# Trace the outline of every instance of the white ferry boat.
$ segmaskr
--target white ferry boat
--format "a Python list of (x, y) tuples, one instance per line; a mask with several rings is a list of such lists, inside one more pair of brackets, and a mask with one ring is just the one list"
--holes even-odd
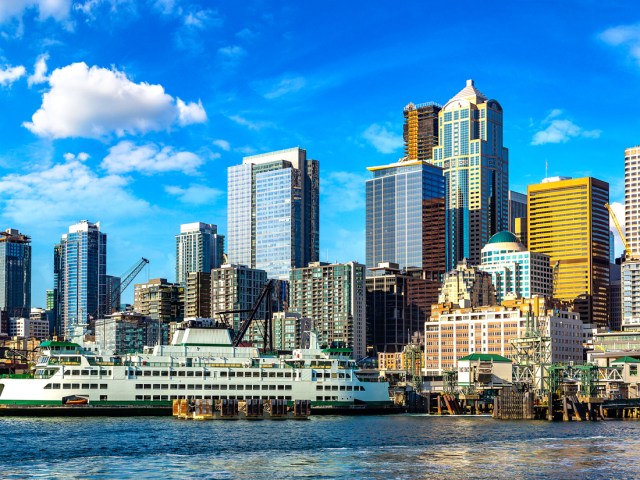
[(170, 406), (172, 400), (186, 397), (194, 399), (259, 399), (310, 400), (312, 407), (359, 408), (391, 406), (387, 383), (360, 376), (356, 363), (343, 352), (316, 348), (296, 350), (290, 355), (261, 355), (255, 347), (234, 347), (230, 331), (226, 328), (187, 327), (176, 331), (171, 345), (148, 347), (141, 353), (123, 356), (109, 356), (90, 351), (73, 342), (45, 341), (40, 345), (40, 355), (31, 375), (0, 377), (0, 406), (21, 405), (57, 405), (83, 403), (99, 406)]

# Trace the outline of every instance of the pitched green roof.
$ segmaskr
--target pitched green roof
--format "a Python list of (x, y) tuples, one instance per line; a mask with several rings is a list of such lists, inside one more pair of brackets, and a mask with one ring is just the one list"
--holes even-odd
[(612, 362), (613, 364), (622, 363), (640, 363), (640, 359), (635, 358), (627, 356), (619, 358)]
[(459, 358), (458, 361), (490, 361), (496, 363), (513, 363), (508, 358), (495, 354), (488, 354), (474, 353), (467, 356)]

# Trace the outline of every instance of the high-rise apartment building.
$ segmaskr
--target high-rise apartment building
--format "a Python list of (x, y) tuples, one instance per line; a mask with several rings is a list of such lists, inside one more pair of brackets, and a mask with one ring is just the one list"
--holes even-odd
[(636, 328), (640, 327), (640, 146), (625, 149), (625, 234), (631, 254), (631, 258), (626, 258), (621, 267), (622, 323), (622, 329)]
[(169, 283), (165, 278), (150, 279), (147, 283), (137, 284), (134, 285), (134, 310), (138, 313), (160, 321), (165, 324), (173, 322), (181, 322), (184, 318), (184, 287), (176, 283)]
[(572, 302), (584, 323), (591, 323), (604, 327), (608, 325), (609, 257), (609, 216), (605, 205), (609, 200), (609, 187), (608, 183), (589, 177), (574, 179), (555, 177), (546, 179), (541, 183), (528, 186), (528, 248), (532, 251), (548, 255), (556, 277), (554, 297), (563, 301)]
[(366, 181), (366, 263), (368, 268), (373, 268), (382, 263), (397, 263), (401, 269), (413, 267), (423, 269), (433, 281), (439, 282), (445, 271), (445, 187), (442, 169), (421, 161), (402, 161), (388, 165), (368, 168), (374, 177)]
[(286, 280), (292, 268), (302, 267), (319, 259), (319, 161), (307, 159), (305, 149), (293, 148), (244, 158), (242, 164), (228, 168), (228, 262), (265, 270), (270, 278)]
[(224, 236), (218, 234), (216, 225), (199, 222), (184, 224), (180, 225), (180, 234), (176, 235), (176, 282), (185, 288), (188, 273), (193, 272), (210, 272), (211, 269), (219, 267), (223, 262)]
[(330, 264), (315, 262), (304, 268), (292, 269), (290, 277), (290, 311), (298, 313), (304, 317), (312, 319), (321, 346), (329, 346), (352, 348), (354, 358), (359, 359), (366, 355), (365, 279), (366, 269), (364, 265), (354, 262), (339, 264)]
[(508, 191), (508, 217), (509, 232), (516, 233), (516, 219), (526, 219), (527, 213), (527, 195), (510, 190)]
[(106, 275), (106, 307), (105, 314), (110, 314), (114, 312), (120, 311), (121, 303), (121, 293), (120, 295), (121, 278), (116, 276)]
[(433, 163), (444, 170), (445, 181), (447, 270), (454, 268), (459, 261), (465, 258), (476, 264), (480, 264), (480, 250), (494, 233), (508, 229), (508, 151), (503, 145), (503, 109), (497, 101), (487, 97), (474, 86), (473, 80), (468, 80), (466, 86), (444, 105), (439, 114), (439, 143), (433, 150)]
[(54, 247), (54, 280), (56, 284), (58, 307), (58, 333), (70, 338), (74, 333), (75, 327), (90, 325), (97, 318), (103, 318), (107, 311), (107, 286), (106, 273), (107, 235), (100, 231), (100, 222), (94, 223), (84, 220), (69, 227), (68, 233), (62, 235), (61, 242)]
[(31, 238), (22, 234), (17, 229), (8, 229), (0, 234), (0, 310), (6, 311), (9, 318), (14, 317), (27, 317), (31, 309)]
[(491, 274), (498, 304), (509, 296), (516, 298), (530, 298), (534, 296), (550, 297), (552, 293), (552, 269), (547, 255), (540, 253), (529, 251), (512, 232), (499, 232), (493, 236), (481, 251), (482, 259), (480, 270)]
[(211, 318), (212, 313), (211, 306), (211, 272), (190, 272), (187, 277), (187, 283), (185, 291), (185, 318)]
[[(250, 268), (242, 265), (225, 264), (220, 267), (211, 271), (211, 313), (213, 318), (219, 320), (219, 312), (243, 310), (243, 312), (228, 314), (226, 319), (236, 332), (241, 324), (248, 316), (267, 281), (267, 272), (263, 270)], [(262, 321), (265, 317), (266, 307), (263, 301), (255, 318)]]
[(404, 110), (404, 124), (403, 135), (405, 147), (405, 155), (407, 160), (430, 161), (433, 157), (432, 150), (438, 143), (438, 115), (442, 107), (436, 103), (431, 102), (416, 105), (409, 103)]

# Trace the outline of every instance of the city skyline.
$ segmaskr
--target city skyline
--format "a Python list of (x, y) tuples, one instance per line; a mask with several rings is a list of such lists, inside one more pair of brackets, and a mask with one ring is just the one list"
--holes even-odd
[[(322, 3), (284, 7), (256, 2), (213, 9), (207, 1), (91, 1), (53, 0), (0, 4), (2, 64), (0, 68), (0, 95), (4, 108), (0, 157), (1, 229), (14, 228), (33, 238), (32, 306), (45, 306), (45, 291), (53, 287), (53, 246), (68, 226), (85, 218), (102, 224), (109, 233), (108, 273), (121, 274), (139, 257), (149, 258), (148, 277), (175, 278), (175, 234), (180, 224), (199, 221), (216, 224), (226, 236), (226, 167), (239, 164), (245, 156), (300, 146), (322, 162), (320, 260), (365, 262), (364, 209), (366, 166), (391, 164), (403, 156), (403, 108), (410, 102), (445, 102), (470, 78), (480, 89), (498, 100), (504, 109), (504, 145), (509, 148), (509, 188), (521, 193), (547, 175), (590, 176), (609, 182), (612, 203), (622, 203), (624, 196), (624, 150), (639, 143), (635, 115), (638, 89), (640, 29), (633, 1), (606, 10), (595, 4), (553, 6), (509, 5), (488, 9), (493, 22), (502, 26), (477, 37), (475, 20), (461, 20), (454, 26), (445, 20), (454, 12), (444, 6), (368, 6), (364, 16), (359, 4)], [(407, 29), (407, 18), (421, 18), (429, 12), (430, 28)], [(606, 109), (625, 104), (613, 117), (591, 106), (598, 98)], [(446, 66), (439, 76), (431, 74), (436, 65)], [(131, 303), (131, 289), (122, 299)], [(466, 45), (473, 36), (474, 51)]]

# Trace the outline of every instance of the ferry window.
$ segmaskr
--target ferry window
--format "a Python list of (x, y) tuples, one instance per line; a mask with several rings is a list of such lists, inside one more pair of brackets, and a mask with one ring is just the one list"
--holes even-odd
[(316, 401), (322, 401), (323, 399), (323, 397), (321, 396), (316, 396)]
[(253, 377), (260, 377), (260, 372), (256, 371), (254, 372), (253, 373)]
[(288, 400), (292, 400), (292, 397), (290, 396), (285, 396), (285, 399)]
[(154, 376), (158, 376), (160, 375), (160, 371), (153, 371), (152, 375)]
[(75, 389), (79, 389), (80, 388), (80, 384), (76, 383), (72, 384), (71, 383), (71, 388)]
[(182, 384), (180, 385), (178, 385), (178, 389), (181, 390), (185, 390), (186, 388), (186, 386)]
[(200, 377), (202, 376), (202, 372), (200, 371), (196, 371), (195, 374), (196, 377)]
[(150, 384), (144, 384), (144, 389), (151, 389), (152, 387), (152, 385)]
[(216, 390), (220, 387), (217, 385), (211, 385), (211, 389)]
[(153, 398), (153, 400), (160, 400), (160, 396), (158, 395), (154, 395)]
[(194, 376), (194, 372), (192, 371), (187, 371), (186, 374), (187, 377), (192, 377)]
[(52, 387), (52, 385), (51, 384), (47, 384), (44, 388), (45, 389), (51, 389)]
[(196, 385), (194, 385), (191, 387), (197, 390), (202, 390), (202, 385), (198, 384)]
[(317, 385), (316, 388), (316, 390), (323, 390), (323, 386), (321, 385)]
[(175, 395), (171, 395), (170, 398), (172, 400), (178, 399), (179, 398)]
[(82, 370), (82, 375), (90, 375), (90, 371), (91, 370), (86, 369)]
[(351, 379), (351, 375), (347, 373), (346, 375), (345, 373), (345, 378), (347, 379)]
[(338, 378), (344, 378), (344, 374), (343, 373), (339, 373), (338, 376)]
[(108, 385), (106, 384), (100, 384), (100, 389), (107, 389), (108, 387)]
[(161, 398), (161, 400), (165, 401), (168, 400), (168, 396), (164, 395), (162, 395)]
[(80, 370), (72, 370), (72, 373), (70, 374), (75, 375), (80, 375)]
[(221, 385), (220, 388), (222, 390), (227, 390), (227, 386), (225, 385)]
[(170, 389), (174, 390), (178, 389), (178, 385), (172, 384), (171, 386), (170, 384)]
[(268, 376), (268, 372), (264, 371), (261, 372), (261, 377), (263, 377), (263, 378)]
[(244, 373), (242, 372), (237, 372), (236, 376), (239, 377), (243, 377), (244, 375)]
[(331, 376), (331, 378), (338, 378), (338, 375), (336, 373), (332, 373)]
[(269, 378), (271, 378), (275, 377), (275, 372), (269, 372)]
[(98, 370), (92, 370), (91, 369), (90, 374), (96, 376), (94, 375), (98, 375)]
[(244, 386), (242, 385), (238, 385), (236, 386), (237, 390), (243, 390), (244, 388)]
[(211, 372), (207, 371), (206, 370), (203, 374), (205, 378), (211, 377)]
[(269, 385), (269, 390), (274, 390), (276, 389), (276, 385)]
[(331, 399), (331, 397), (330, 396), (326, 396), (324, 397), (326, 401), (330, 401)]
[(352, 386), (348, 386), (346, 387), (347, 391), (352, 391)]
[(178, 372), (178, 376), (185, 376), (185, 372), (183, 371), (178, 371), (177, 374)]
[(230, 377), (234, 377), (236, 376), (236, 372), (232, 371), (230, 371), (228, 376)]
[(107, 395), (100, 395), (100, 401), (107, 401), (107, 397), (108, 399)]
[(231, 384), (227, 387), (229, 387), (229, 390), (235, 390), (236, 388), (236, 386), (232, 384)]
[(169, 385), (167, 384), (160, 384), (159, 387), (160, 389), (164, 390), (168, 389)]
[(145, 400), (149, 401), (151, 400), (151, 396), (150, 395), (146, 395), (142, 398)]
[(292, 390), (292, 386), (290, 385), (285, 385), (285, 390)]
[(99, 388), (98, 384), (91, 384), (90, 388), (93, 389), (97, 389)]
[(63, 384), (62, 387), (63, 385), (63, 389), (70, 389), (72, 388), (71, 384)]
[(339, 391), (345, 391), (346, 389), (347, 388), (343, 385), (341, 385), (339, 389), (341, 390)]
[(153, 389), (159, 389), (161, 388), (160, 384), (153, 384)]
[(135, 399), (138, 400), (142, 400), (143, 398), (143, 396), (141, 395), (136, 395)]
[(168, 371), (161, 371), (161, 376), (168, 376)]
[(205, 384), (204, 387), (205, 390), (211, 390), (211, 385), (207, 384)]
[(278, 378), (282, 378), (284, 374), (282, 373), (284, 372), (277, 372), (276, 375)]
[(284, 390), (284, 385), (278, 385), (277, 388), (279, 390)]
[(143, 372), (143, 376), (151, 376), (152, 374), (152, 372), (148, 370), (146, 370)]
[(223, 377), (227, 377), (227, 372), (223, 371), (221, 373), (220, 371), (220, 376)]
[(54, 383), (53, 385), (52, 383), (52, 388), (55, 389), (60, 389), (60, 384), (58, 383)]
[(337, 385), (333, 385), (335, 386), (332, 386), (332, 390), (336, 391), (338, 390), (338, 386)]
[(89, 389), (90, 387), (91, 386), (87, 383), (83, 383), (82, 386), (83, 389)]
[(291, 372), (285, 372), (284, 376), (287, 378), (291, 378), (292, 376)]

